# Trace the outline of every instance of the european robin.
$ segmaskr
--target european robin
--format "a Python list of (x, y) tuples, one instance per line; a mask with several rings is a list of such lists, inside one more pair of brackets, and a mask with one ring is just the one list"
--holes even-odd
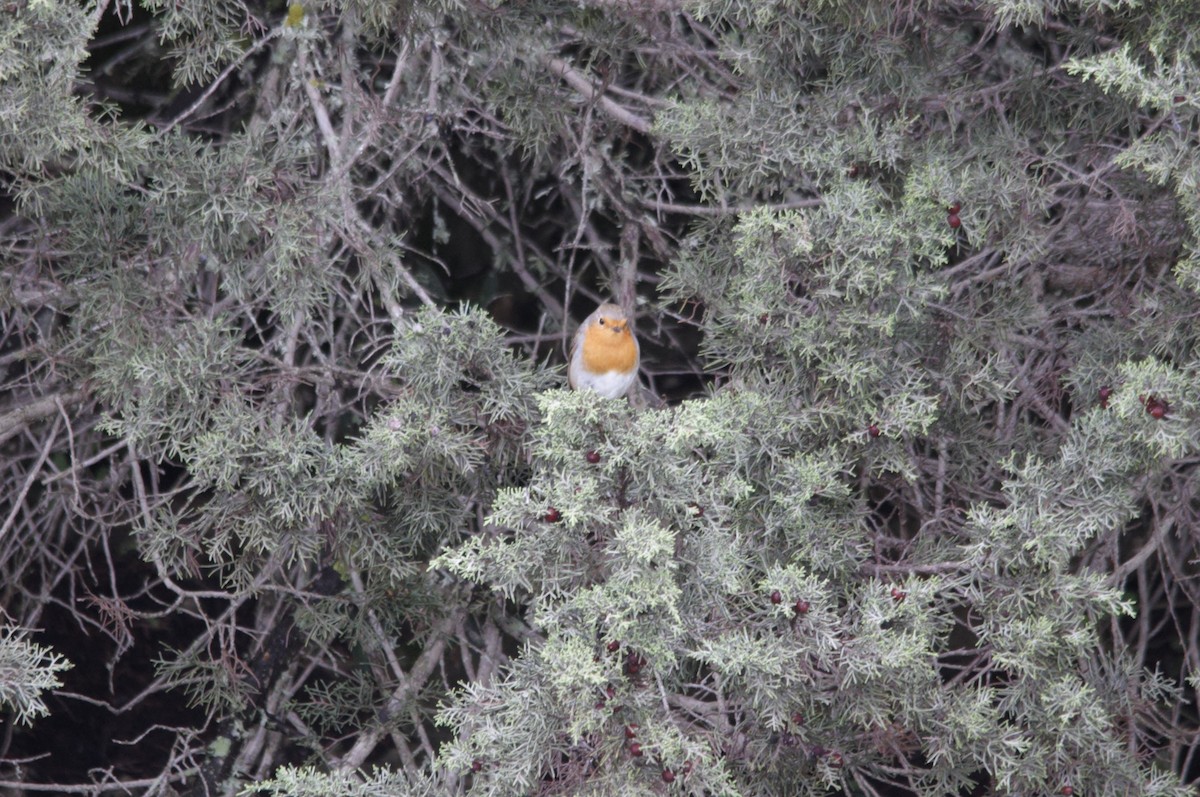
[(575, 390), (590, 389), (607, 398), (617, 398), (625, 394), (636, 380), (640, 354), (640, 349), (625, 312), (617, 304), (603, 303), (585, 319), (574, 336), (568, 371), (568, 381)]

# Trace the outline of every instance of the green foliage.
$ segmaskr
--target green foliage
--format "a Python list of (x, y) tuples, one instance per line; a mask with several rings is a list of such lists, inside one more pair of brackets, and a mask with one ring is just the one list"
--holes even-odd
[(48, 648), (29, 641), (24, 630), (11, 627), (0, 628), (0, 703), (15, 715), (15, 722), (27, 725), (37, 718), (49, 714), (49, 710), (43, 698), (43, 693), (63, 686), (57, 674), (72, 667), (71, 663)]
[(72, 92), (93, 26), (85, 9), (75, 3), (46, 0), (42, 2), (9, 4), (17, 7), (4, 9), (5, 23), (0, 29), (0, 167), (5, 170), (36, 171), (53, 159), (69, 154), (78, 147), (85, 147), (97, 136), (106, 135), (102, 127), (91, 120)]
[(313, 767), (284, 766), (279, 769), (273, 777), (259, 782), (240, 793), (247, 795), (276, 795), (280, 797), (319, 797), (332, 794), (346, 795), (350, 797), (431, 797), (446, 793), (447, 788), (445, 784), (414, 774), (377, 770), (366, 777), (355, 773), (324, 773)]
[[(96, 770), (197, 794), (777, 795), (1004, 794), (1184, 795), (1196, 780), (1197, 540), (1200, 446), (1200, 161), (1197, 156), (1197, 10), (1186, 3), (992, 1), (968, 7), (868, 2), (398, 3), (370, 0), (293, 5), (161, 0), (83, 8), (47, 0), (16, 4), (0, 34), (0, 163), (7, 185), (1, 228), (4, 325), (0, 468), (13, 505), (0, 520), (0, 571), (13, 627), (45, 627), (55, 654), (11, 629), (0, 635), (0, 698), (25, 725), (63, 702), (136, 730), (69, 775), (61, 756), (28, 755), (31, 784), (80, 792)], [(573, 323), (608, 291), (634, 313), (648, 395), (613, 401), (563, 389), (564, 346)], [(78, 649), (109, 677), (63, 684)], [(37, 728), (14, 731), (22, 752), (38, 745)]]

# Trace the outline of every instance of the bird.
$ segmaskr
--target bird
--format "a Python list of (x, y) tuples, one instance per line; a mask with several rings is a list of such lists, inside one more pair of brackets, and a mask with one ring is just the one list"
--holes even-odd
[(626, 394), (636, 380), (640, 357), (640, 348), (625, 311), (616, 303), (602, 303), (583, 322), (574, 335), (568, 369), (568, 380), (571, 387), (577, 390), (591, 390), (607, 398), (617, 398)]

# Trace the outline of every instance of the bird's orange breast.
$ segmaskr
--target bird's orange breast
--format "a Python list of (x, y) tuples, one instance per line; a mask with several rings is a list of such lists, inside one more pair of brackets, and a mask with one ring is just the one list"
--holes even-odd
[(593, 324), (585, 332), (582, 344), (582, 360), (584, 368), (591, 373), (601, 374), (612, 371), (623, 373), (630, 371), (636, 366), (638, 351), (634, 337), (626, 324), (616, 328)]

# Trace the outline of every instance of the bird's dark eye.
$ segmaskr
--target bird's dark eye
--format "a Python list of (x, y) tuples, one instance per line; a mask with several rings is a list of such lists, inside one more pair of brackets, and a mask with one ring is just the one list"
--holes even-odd
[(598, 322), (601, 326), (606, 325), (606, 321), (602, 316), (599, 320), (598, 318)]

